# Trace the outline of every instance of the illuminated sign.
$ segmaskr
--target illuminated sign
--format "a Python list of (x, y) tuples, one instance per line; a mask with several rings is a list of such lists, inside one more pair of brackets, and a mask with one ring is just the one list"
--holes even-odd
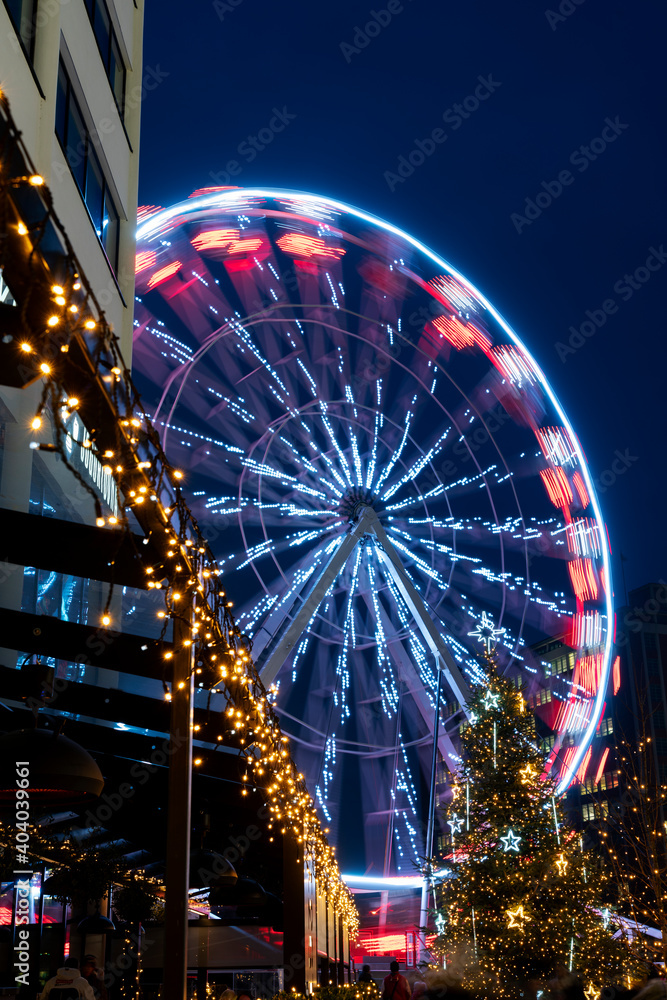
[(90, 447), (85, 447), (83, 441), (87, 440), (87, 434), (82, 423), (77, 415), (73, 414), (67, 430), (66, 447), (69, 459), (76, 468), (83, 473), (115, 516), (118, 516), (118, 501), (115, 481), (111, 473), (106, 472)]

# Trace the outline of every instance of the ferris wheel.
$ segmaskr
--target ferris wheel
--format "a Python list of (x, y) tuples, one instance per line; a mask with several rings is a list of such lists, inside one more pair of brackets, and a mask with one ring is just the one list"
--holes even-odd
[(582, 449), (546, 378), (522, 342), (489, 303), (457, 270), (404, 232), (357, 209), (316, 195), (277, 190), (208, 189), (173, 207), (143, 217), (138, 234), (134, 369), (167, 454), (186, 474), (186, 492), (222, 566), (240, 627), (252, 638), (254, 657), (312, 792), (346, 863), (384, 874), (413, 872), (413, 861), (424, 854), (423, 814), (435, 730), (439, 752), (450, 770), (457, 767), (455, 732), (465, 718), (472, 685), (483, 682), (479, 644), (494, 644), (502, 671), (533, 696), (545, 689), (545, 668), (531, 646), (554, 636), (574, 653), (574, 672), (550, 681), (550, 700), (537, 708), (550, 732), (546, 765), (563, 790), (584, 771), (603, 703), (612, 648), (612, 598), (607, 535)]

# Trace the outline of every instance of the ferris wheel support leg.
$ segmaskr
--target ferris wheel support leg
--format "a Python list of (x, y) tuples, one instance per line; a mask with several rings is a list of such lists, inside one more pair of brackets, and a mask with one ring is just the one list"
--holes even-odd
[[(398, 668), (400, 676), (407, 688), (425, 724), (430, 728), (434, 726), (434, 713), (433, 706), (426, 689), (416, 669), (414, 660), (407, 652), (401, 640), (397, 637), (387, 641), (387, 649)], [(451, 738), (445, 730), (441, 728), (438, 737), (437, 745), (441, 755), (448, 764), (450, 770), (455, 769), (457, 757), (455, 748)], [(391, 622), (384, 608), (380, 604), (379, 611), (380, 619), (385, 635), (391, 634)], [(370, 612), (374, 614), (373, 602), (367, 602)]]
[(470, 698), (470, 690), (454, 658), (444, 642), (437, 627), (433, 621), (421, 596), (405, 571), (399, 555), (388, 537), (377, 516), (373, 510), (371, 518), (372, 529), (381, 545), (378, 551), (381, 560), (392, 577), (412, 614), (427, 644), (431, 650), (451, 689), (468, 717), (467, 705)]
[(257, 664), (263, 684), (267, 688), (271, 685), (283, 663), (308, 625), (343, 566), (363, 535), (369, 533), (371, 520), (375, 515), (371, 507), (365, 507), (353, 528), (345, 537), (323, 568), (308, 592), (294, 618), (285, 620), (257, 659)]

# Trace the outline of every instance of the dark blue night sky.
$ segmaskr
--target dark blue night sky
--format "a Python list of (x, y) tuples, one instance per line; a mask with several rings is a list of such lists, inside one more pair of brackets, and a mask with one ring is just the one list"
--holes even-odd
[(465, 273), (502, 312), (543, 366), (579, 435), (597, 481), (613, 547), (617, 598), (622, 596), (619, 553), (624, 552), (628, 588), (667, 576), (667, 544), (664, 527), (665, 459), (665, 291), (667, 287), (667, 207), (665, 199), (664, 64), (667, 12), (662, 4), (591, 0), (509, 4), (423, 0), (324, 3), (311, 0), (219, 0), (186, 4), (163, 0), (148, 5), (145, 40), (146, 96), (143, 105), (140, 202), (167, 205), (212, 184), (267, 185), (319, 192), (361, 207), (409, 231)]

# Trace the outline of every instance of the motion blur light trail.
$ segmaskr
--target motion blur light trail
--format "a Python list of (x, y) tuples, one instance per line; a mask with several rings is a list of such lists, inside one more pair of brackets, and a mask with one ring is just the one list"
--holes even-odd
[(544, 668), (528, 646), (551, 636), (561, 636), (577, 653), (574, 673), (554, 679), (554, 696), (537, 710), (555, 736), (547, 765), (563, 789), (589, 766), (586, 754), (603, 706), (611, 649), (611, 585), (606, 532), (580, 444), (541, 370), (513, 331), (478, 291), (450, 265), (400, 230), (355, 209), (315, 195), (273, 190), (210, 189), (143, 219), (138, 236), (134, 368), (172, 461), (186, 471), (186, 490), (225, 571), (241, 627), (249, 633), (299, 762), (346, 864), (381, 876), (408, 872), (424, 850), (425, 795), (434, 728), (438, 661), (444, 669), (438, 747), (452, 769), (458, 761), (450, 737), (465, 715), (453, 691), (460, 671), (463, 687), (480, 681), (479, 642), (492, 627), (502, 670), (536, 694), (545, 682)]

